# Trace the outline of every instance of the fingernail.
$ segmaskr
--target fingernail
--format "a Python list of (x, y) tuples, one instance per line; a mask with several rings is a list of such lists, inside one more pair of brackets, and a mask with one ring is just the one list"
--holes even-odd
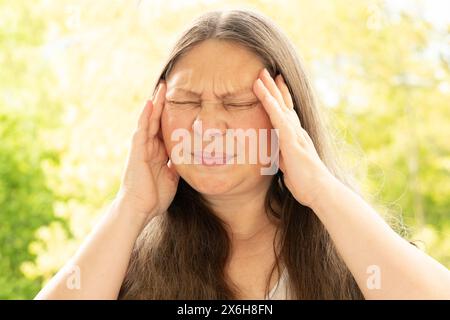
[(264, 71), (263, 71), (266, 76), (270, 77), (270, 74), (266, 68), (264, 68)]

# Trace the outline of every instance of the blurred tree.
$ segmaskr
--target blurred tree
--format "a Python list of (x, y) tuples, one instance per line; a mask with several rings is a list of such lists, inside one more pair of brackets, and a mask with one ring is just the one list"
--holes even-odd
[(450, 169), (449, 165), (450, 144), (448, 138), (450, 134), (450, 114), (449, 101), (450, 89), (448, 29), (437, 29), (420, 14), (420, 2), (416, 3), (418, 14), (393, 11), (386, 2), (374, 1), (368, 3), (356, 2), (349, 7), (338, 1), (320, 25), (327, 30), (339, 25), (334, 31), (322, 33), (324, 46), (316, 50), (333, 62), (330, 72), (337, 75), (336, 85), (339, 97), (334, 106), (334, 113), (349, 143), (362, 149), (363, 157), (358, 153), (353, 161), (366, 172), (365, 183), (374, 203), (385, 207), (390, 214), (404, 220), (411, 232), (411, 239), (427, 242), (426, 234), (434, 233), (433, 244), (428, 247), (429, 253), (448, 266), (450, 265), (450, 251), (441, 250), (449, 247)]
[(28, 247), (35, 238), (35, 233), (38, 228), (54, 220), (53, 209), (54, 193), (48, 186), (44, 166), (49, 164), (58, 165), (58, 156), (51, 146), (47, 146), (41, 135), (45, 129), (55, 126), (58, 107), (47, 93), (51, 82), (49, 75), (50, 69), (39, 63), (37, 47), (41, 44), (44, 24), (32, 5), (21, 2), (0, 1), (0, 59), (2, 66), (0, 70), (0, 87), (2, 88), (0, 96), (0, 299), (31, 298), (40, 287), (42, 280), (40, 276), (33, 280), (25, 278), (20, 268), (25, 261), (33, 260), (36, 256), (28, 251)]

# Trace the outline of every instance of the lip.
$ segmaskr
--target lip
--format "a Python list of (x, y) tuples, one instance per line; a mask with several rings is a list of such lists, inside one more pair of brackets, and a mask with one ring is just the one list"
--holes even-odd
[(194, 158), (194, 164), (199, 164), (207, 166), (221, 166), (226, 165), (229, 161), (230, 160), (236, 156), (224, 153), (219, 153), (215, 152), (213, 157), (208, 153), (202, 152), (198, 151), (200, 152), (195, 152), (192, 154)]

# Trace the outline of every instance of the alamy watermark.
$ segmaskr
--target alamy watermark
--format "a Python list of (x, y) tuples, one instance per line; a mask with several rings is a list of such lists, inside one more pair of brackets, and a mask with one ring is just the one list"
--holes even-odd
[(76, 265), (73, 266), (72, 265), (68, 271), (69, 274), (66, 281), (66, 285), (69, 290), (80, 290), (81, 286), (81, 274), (80, 267)]
[[(191, 134), (188, 129), (181, 128), (175, 129), (171, 135), (171, 140), (178, 143), (172, 149), (170, 158), (173, 164), (198, 164), (215, 165), (242, 164), (252, 164), (271, 165), (268, 167), (262, 167), (260, 171), (262, 175), (273, 175), (277, 173), (279, 166), (279, 146), (278, 139), (279, 129), (256, 129), (252, 128), (246, 129), (226, 129), (224, 134), (222, 130), (212, 128), (208, 128), (203, 133), (201, 120), (194, 124), (194, 134)], [(269, 132), (270, 134), (270, 150), (269, 147)], [(204, 147), (204, 142), (209, 143)]]
[(366, 273), (370, 275), (369, 276), (366, 281), (366, 285), (369, 290), (376, 290), (381, 289), (381, 268), (377, 265), (369, 265), (366, 270)]

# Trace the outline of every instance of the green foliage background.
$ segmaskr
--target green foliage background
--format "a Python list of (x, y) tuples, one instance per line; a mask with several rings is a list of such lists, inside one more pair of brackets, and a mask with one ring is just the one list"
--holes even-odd
[(294, 42), (312, 77), (322, 103), (328, 107), (337, 138), (342, 140), (342, 154), (361, 180), (371, 203), (382, 213), (407, 224), (411, 240), (418, 240), (423, 249), (446, 266), (450, 267), (450, 125), (450, 72), (449, 19), (437, 23), (422, 13), (431, 6), (441, 6), (445, 1), (412, 1), (402, 7), (391, 6), (398, 1), (325, 1), (321, 0), (285, 1), (145, 1), (3, 1), (0, 6), (0, 299), (30, 299), (74, 252), (116, 192), (128, 149), (128, 143), (141, 105), (151, 94), (154, 78), (176, 37), (193, 18), (207, 10), (226, 7), (242, 7), (256, 9), (273, 19)]

